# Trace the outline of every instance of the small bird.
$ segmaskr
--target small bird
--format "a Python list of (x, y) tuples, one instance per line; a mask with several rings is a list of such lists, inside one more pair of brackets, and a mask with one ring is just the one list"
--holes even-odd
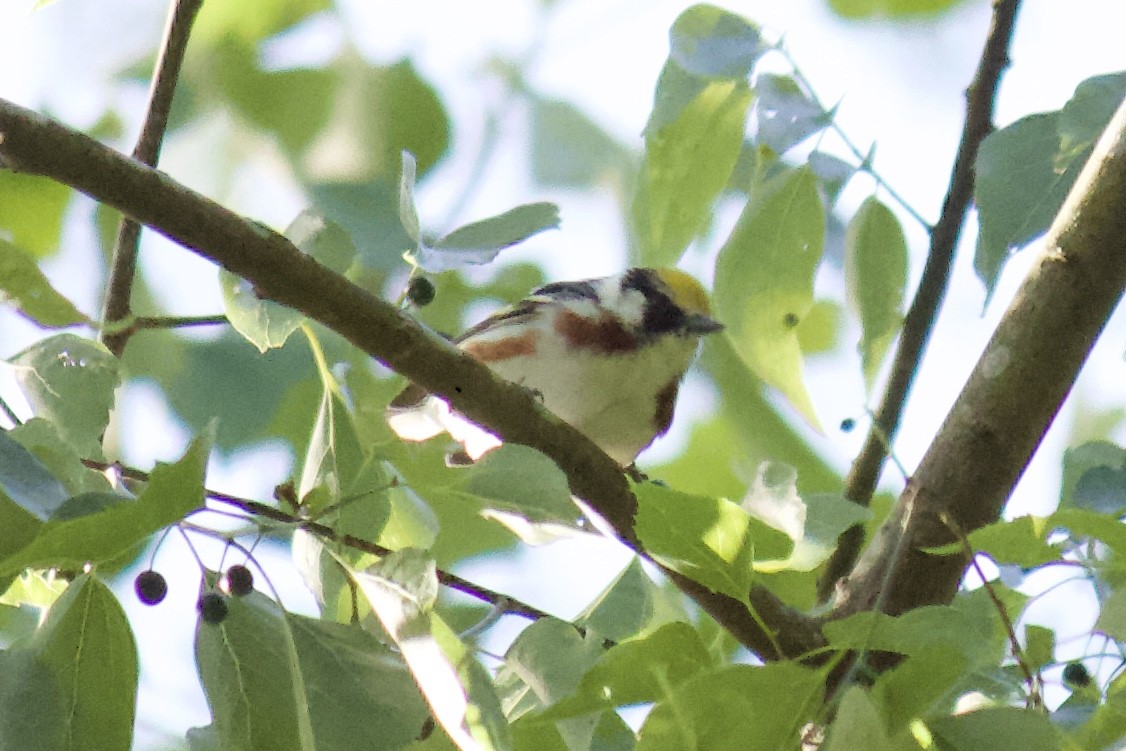
[[(547, 284), (532, 291), (528, 297), (478, 323), (455, 340), (455, 345), (505, 378), (537, 393), (548, 410), (581, 431), (624, 468), (632, 464), (639, 453), (670, 428), (679, 386), (703, 336), (723, 329), (711, 316), (708, 294), (696, 279), (674, 268), (631, 268), (619, 274), (602, 278)], [(460, 444), (471, 461), (500, 444), (500, 440), (451, 411), (445, 401), (410, 385), (389, 406), (387, 416), (392, 430), (405, 440), (422, 441), (446, 431)]]

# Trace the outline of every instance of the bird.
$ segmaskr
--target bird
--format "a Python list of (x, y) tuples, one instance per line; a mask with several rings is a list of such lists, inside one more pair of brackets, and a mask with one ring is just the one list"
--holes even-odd
[[(712, 317), (708, 293), (694, 277), (678, 269), (633, 267), (612, 276), (550, 283), (535, 289), (520, 302), (497, 311), (456, 338), (453, 344), (503, 377), (534, 392), (548, 410), (586, 435), (621, 467), (631, 467), (640, 453), (670, 429), (679, 388), (704, 336), (723, 330), (723, 325)], [(386, 414), (391, 429), (403, 440), (424, 441), (446, 431), (462, 446), (461, 457), (470, 463), (501, 444), (500, 439), (452, 411), (444, 400), (412, 384), (391, 401)]]

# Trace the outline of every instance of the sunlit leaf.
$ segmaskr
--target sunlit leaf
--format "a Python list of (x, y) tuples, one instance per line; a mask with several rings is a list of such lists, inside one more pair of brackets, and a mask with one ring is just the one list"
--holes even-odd
[(753, 195), (716, 261), (715, 304), (717, 318), (726, 325), (726, 335), (744, 361), (763, 381), (779, 390), (805, 419), (815, 426), (819, 424), (804, 383), (802, 359), (796, 329), (813, 305), (813, 278), (821, 260), (826, 222), (815, 175), (807, 167), (788, 172)]
[(436, 720), (461, 751), (511, 749), (510, 732), (490, 677), (461, 641), (432, 610), (439, 589), (434, 561), (420, 551), (408, 549), (388, 555), (365, 572), (352, 572), (356, 582), (368, 600), (384, 628), (399, 648), (403, 658), (418, 684)]
[[(712, 203), (727, 184), (742, 145), (746, 113), (752, 97), (751, 89), (742, 81), (718, 81), (706, 85), (667, 123), (647, 129), (645, 154), (632, 207), (633, 222), (640, 242), (638, 260), (645, 265), (661, 266), (674, 264), (692, 240), (708, 223)], [(665, 95), (662, 89), (658, 87), (656, 108)]]
[(724, 499), (692, 495), (651, 483), (634, 485), (639, 504), (636, 520), (636, 531), (646, 550), (656, 561), (714, 590), (740, 600), (746, 600), (754, 573), (755, 557), (767, 559), (786, 556), (792, 548), (792, 542), (786, 535), (752, 519), (750, 515), (736, 504)]

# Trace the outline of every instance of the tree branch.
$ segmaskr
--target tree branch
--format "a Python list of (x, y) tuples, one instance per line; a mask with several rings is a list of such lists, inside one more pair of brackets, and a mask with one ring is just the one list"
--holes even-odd
[[(903, 410), (948, 287), (951, 266), (973, 196), (975, 162), (980, 144), (992, 130), (995, 99), (1002, 74), (1009, 63), (1008, 53), (1021, 0), (994, 0), (991, 25), (975, 77), (967, 92), (967, 107), (963, 130), (941, 216), (932, 230), (927, 260), (914, 299), (905, 319), (886, 388), (863, 447), (853, 464), (845, 484), (845, 497), (863, 506), (869, 506), (890, 447), (898, 430)], [(864, 527), (856, 526), (844, 533), (818, 585), (820, 601), (825, 602), (831, 597), (836, 582), (849, 573), (856, 561), (863, 541)]]
[[(167, 125), (172, 102), (191, 28), (202, 4), (202, 0), (175, 0), (170, 13), (154, 74), (145, 120), (133, 153), (135, 159), (150, 166), (156, 166)], [(136, 271), (141, 225), (130, 217), (124, 216), (120, 223), (112, 257), (106, 297), (102, 314), (103, 323), (110, 324), (127, 318), (131, 312), (131, 294)], [(128, 328), (112, 333), (103, 332), (102, 342), (115, 356), (120, 357), (134, 330)]]
[[(504, 380), (408, 316), (301, 253), (284, 236), (236, 214), (181, 185), (163, 173), (121, 155), (85, 136), (0, 98), (0, 164), (55, 179), (123, 212), (199, 255), (250, 281), (260, 295), (296, 310), (324, 324), (390, 368), (445, 399), (467, 418), (498, 433), (505, 440), (535, 448), (554, 460), (566, 475), (571, 489), (607, 521), (626, 545), (640, 549), (633, 525), (637, 504), (620, 467), (583, 434), (545, 410), (528, 390)], [(817, 622), (786, 606), (765, 588), (756, 587), (749, 598), (771, 634), (767, 634), (743, 604), (666, 570), (671, 578), (740, 642), (766, 658), (795, 657), (824, 645)], [(785, 654), (777, 655), (772, 642), (780, 643)]]
[(843, 586), (833, 617), (870, 609), (878, 598), (883, 576), (898, 546), (906, 551), (886, 586), (886, 613), (897, 614), (924, 605), (951, 601), (968, 560), (964, 554), (937, 556), (923, 551), (955, 541), (951, 525), (968, 533), (998, 519), (1003, 506), (1073, 384), (1082, 365), (1126, 288), (1126, 119), (1126, 101), (1119, 108), (1082, 171), (1048, 233), (1042, 253), (995, 332), (937, 436), (895, 508)]

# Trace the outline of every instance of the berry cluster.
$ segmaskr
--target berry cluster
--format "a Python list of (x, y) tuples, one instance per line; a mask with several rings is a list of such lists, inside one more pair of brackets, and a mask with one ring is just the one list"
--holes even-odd
[[(242, 564), (230, 566), (218, 584), (221, 591), (211, 590), (203, 592), (197, 602), (197, 608), (203, 621), (210, 624), (222, 623), (228, 613), (227, 596), (243, 597), (251, 593), (254, 587), (254, 578), (251, 570)], [(167, 581), (163, 575), (149, 568), (136, 576), (134, 583), (134, 588), (139, 600), (146, 605), (156, 605), (164, 600), (168, 591)]]

